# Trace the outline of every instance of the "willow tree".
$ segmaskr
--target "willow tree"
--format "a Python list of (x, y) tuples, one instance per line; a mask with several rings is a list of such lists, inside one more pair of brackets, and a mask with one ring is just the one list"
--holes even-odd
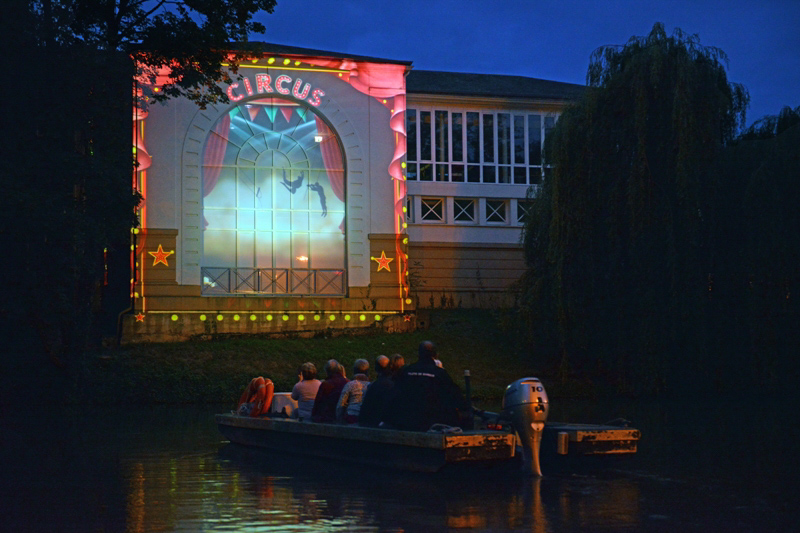
[(535, 339), (553, 338), (550, 348), (565, 369), (604, 372), (624, 391), (659, 390), (667, 384), (670, 362), (691, 376), (691, 368), (705, 357), (704, 298), (714, 251), (710, 245), (714, 221), (713, 199), (718, 185), (711, 168), (722, 147), (732, 139), (743, 122), (748, 96), (744, 88), (727, 80), (725, 54), (719, 49), (700, 45), (699, 39), (676, 30), (670, 37), (660, 23), (645, 37), (632, 37), (625, 45), (600, 47), (592, 55), (587, 76), (588, 89), (581, 100), (562, 114), (551, 139), (547, 162), (553, 165), (552, 177), (544, 184), (523, 239), (530, 269), (524, 281), (525, 307), (529, 310)]

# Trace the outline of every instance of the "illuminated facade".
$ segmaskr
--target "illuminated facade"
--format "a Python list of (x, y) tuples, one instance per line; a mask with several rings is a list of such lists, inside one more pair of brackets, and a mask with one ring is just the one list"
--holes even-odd
[[(398, 331), (414, 328), (417, 308), (448, 306), (495, 306), (509, 303), (508, 287), (523, 271), (519, 238), (528, 187), (539, 184), (548, 171), (541, 157), (542, 142), (562, 106), (579, 92), (579, 86), (530, 79), (411, 71), (411, 63), (268, 45), (266, 55), (240, 65), (240, 78), (225, 89), (231, 101), (201, 110), (189, 101), (178, 99), (134, 112), (135, 144), (139, 165), (133, 185), (144, 197), (132, 248), (134, 314), (125, 318), (123, 336), (126, 342), (185, 339), (197, 334), (318, 332), (333, 328), (376, 327)], [(142, 86), (144, 95), (159, 86)]]

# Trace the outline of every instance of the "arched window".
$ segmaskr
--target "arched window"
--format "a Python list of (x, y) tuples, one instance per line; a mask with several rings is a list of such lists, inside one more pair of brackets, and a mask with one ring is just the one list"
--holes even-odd
[(345, 174), (343, 152), (338, 138), (324, 120), (303, 103), (277, 98), (258, 98), (237, 104), (219, 118), (207, 136), (202, 159), (204, 232), (202, 265), (203, 291), (205, 295), (240, 294), (282, 295), (295, 294), (344, 295), (346, 291), (345, 262)]

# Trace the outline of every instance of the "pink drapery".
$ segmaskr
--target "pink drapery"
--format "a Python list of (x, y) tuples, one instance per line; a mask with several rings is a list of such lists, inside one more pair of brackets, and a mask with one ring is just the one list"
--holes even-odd
[[(316, 126), (318, 132), (322, 137), (320, 144), (320, 148), (322, 157), (332, 190), (334, 194), (340, 201), (345, 202), (345, 193), (343, 163), (340, 147), (335, 136), (326, 123), (319, 116), (315, 115)], [(344, 232), (344, 228), (345, 220), (343, 219), (339, 226), (341, 231)]]
[[(230, 127), (230, 116), (226, 112), (220, 119), (212, 132), (207, 139), (203, 159), (203, 196), (204, 198), (210, 194), (216, 186), (221, 172), (221, 166), (227, 146), (227, 139)], [(204, 218), (204, 228), (208, 226), (207, 222)]]

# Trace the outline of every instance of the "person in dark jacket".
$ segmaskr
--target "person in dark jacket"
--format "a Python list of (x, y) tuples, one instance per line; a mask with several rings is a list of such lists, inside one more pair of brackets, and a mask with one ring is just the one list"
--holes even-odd
[(434, 343), (425, 340), (419, 346), (419, 358), (417, 362), (403, 367), (394, 378), (396, 394), (391, 403), (389, 420), (396, 429), (419, 431), (427, 431), (433, 424), (443, 424), (457, 427), (462, 417), (466, 417), (468, 408), (466, 401), (460, 390), (450, 377), (446, 370), (436, 365), (437, 352)]
[(312, 421), (317, 422), (336, 422), (336, 408), (342, 391), (348, 381), (344, 374), (344, 369), (335, 359), (331, 359), (326, 363), (325, 368), (327, 378), (320, 385), (315, 399), (311, 414)]
[(377, 378), (368, 388), (363, 398), (361, 408), (358, 417), (358, 421), (359, 425), (371, 427), (376, 427), (385, 419), (387, 405), (391, 397), (394, 385), (392, 378), (392, 370), (389, 358), (384, 355), (379, 355), (375, 361), (375, 366), (377, 374)]

